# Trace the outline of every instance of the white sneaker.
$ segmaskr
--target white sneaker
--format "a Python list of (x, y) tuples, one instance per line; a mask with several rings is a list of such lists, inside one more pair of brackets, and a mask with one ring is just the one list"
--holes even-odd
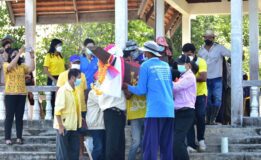
[(187, 148), (188, 153), (196, 153), (198, 151), (193, 148), (189, 146)]
[(200, 140), (199, 143), (199, 151), (202, 152), (206, 151), (206, 145), (204, 141), (205, 140)]

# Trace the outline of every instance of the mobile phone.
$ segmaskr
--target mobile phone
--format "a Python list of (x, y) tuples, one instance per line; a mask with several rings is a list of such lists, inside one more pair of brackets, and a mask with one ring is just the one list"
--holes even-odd
[(32, 53), (32, 47), (26, 46), (25, 47), (25, 51), (30, 53), (31, 51)]

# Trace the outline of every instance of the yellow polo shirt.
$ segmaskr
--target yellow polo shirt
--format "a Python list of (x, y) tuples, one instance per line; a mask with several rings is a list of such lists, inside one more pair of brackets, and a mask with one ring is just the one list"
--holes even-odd
[[(81, 103), (79, 103), (77, 102), (79, 98), (79, 92), (77, 88), (73, 89), (68, 82), (66, 84), (61, 87), (58, 91), (56, 96), (55, 107), (55, 112), (54, 110), (55, 115), (60, 115), (61, 117), (62, 123), (66, 130), (71, 130), (75, 131), (82, 126), (82, 121), (81, 112), (82, 112), (81, 108)], [(55, 129), (59, 129), (59, 125), (56, 116), (54, 118), (54, 126), (53, 126)]]
[[(78, 86), (75, 87), (78, 89), (79, 93), (79, 97), (80, 97), (79, 101), (80, 101), (82, 107), (82, 111), (86, 111), (87, 109), (86, 105), (84, 92), (87, 88), (87, 83), (84, 73), (81, 73), (81, 84)], [(65, 70), (67, 71), (62, 72), (59, 76), (57, 83), (57, 87), (63, 87), (61, 86), (65, 85), (68, 80), (68, 76), (69, 70)]]
[[(207, 97), (208, 93), (207, 88), (207, 83), (205, 82), (197, 82), (197, 96), (206, 95)], [(199, 71), (197, 72), (196, 76), (197, 78), (200, 74), (198, 73), (203, 72), (207, 72), (207, 64), (205, 60), (199, 57), (196, 58), (198, 58), (196, 62), (196, 63), (198, 66), (199, 67)]]
[(52, 76), (59, 76), (59, 74), (65, 71), (65, 64), (64, 59), (59, 56), (57, 56), (53, 54), (48, 53), (45, 58), (44, 63), (44, 67), (48, 67), (48, 70)]
[(15, 66), (11, 71), (7, 71), (7, 67), (9, 64), (10, 63), (6, 62), (3, 64), (3, 68), (5, 76), (5, 94), (11, 95), (13, 94), (17, 95), (18, 94), (25, 95), (27, 94), (25, 82), (25, 76), (27, 73), (28, 68), (27, 66), (23, 64)]

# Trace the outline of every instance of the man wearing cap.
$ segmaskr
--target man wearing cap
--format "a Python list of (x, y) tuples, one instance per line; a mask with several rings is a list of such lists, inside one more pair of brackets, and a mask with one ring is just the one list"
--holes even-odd
[[(86, 79), (84, 73), (81, 73), (81, 81), (79, 85), (78, 86), (74, 86), (77, 88), (80, 99), (79, 98), (79, 103), (81, 103), (81, 112), (83, 121), (83, 127), (78, 130), (80, 134), (80, 158), (84, 156), (84, 143), (83, 145), (84, 137), (82, 137), (86, 134), (87, 130), (88, 129), (82, 128), (85, 127), (86, 127), (85, 118), (87, 108), (86, 107), (87, 88), (87, 84)], [(62, 72), (59, 76), (57, 83), (57, 90), (64, 85), (65, 85), (68, 80), (68, 76), (69, 70)], [(69, 60), (70, 69), (80, 69), (80, 57), (77, 55), (72, 55)]]
[(207, 30), (203, 36), (205, 40), (205, 45), (199, 50), (198, 55), (200, 57), (206, 60), (208, 68), (207, 69), (207, 85), (208, 89), (207, 110), (207, 124), (211, 124), (211, 125), (215, 124), (215, 121), (221, 105), (222, 97), (222, 85), (223, 63), (223, 57), (226, 56), (230, 57), (231, 55), (230, 51), (222, 45), (219, 44), (214, 42), (216, 36), (213, 31), (209, 30)]
[(126, 49), (125, 47), (124, 52), (128, 54), (128, 52), (131, 56), (133, 61), (138, 62), (140, 64), (142, 63), (144, 59), (143, 55), (139, 50), (137, 45), (135, 41), (131, 40), (129, 41), (127, 41), (126, 44)]
[(144, 45), (140, 50), (143, 51), (144, 57), (149, 58), (140, 66), (139, 78), (137, 86), (125, 85), (124, 84), (124, 88), (128, 88), (129, 91), (137, 95), (146, 95), (147, 101), (147, 110), (144, 122), (144, 128), (143, 151), (143, 160), (157, 160), (157, 154), (159, 145), (160, 147), (161, 160), (168, 160), (172, 159), (173, 155), (173, 142), (174, 120), (174, 103), (172, 89), (173, 86), (172, 81), (172, 77), (170, 68), (167, 63), (160, 60), (159, 47), (154, 41), (147, 41)]
[(7, 50), (10, 49), (13, 42), (12, 37), (10, 35), (6, 35), (1, 41), (1, 45), (2, 45), (3, 52), (0, 56), (0, 85), (4, 85), (5, 83), (4, 75), (4, 71), (3, 71), (2, 67), (5, 61), (6, 62), (7, 62), (8, 56)]

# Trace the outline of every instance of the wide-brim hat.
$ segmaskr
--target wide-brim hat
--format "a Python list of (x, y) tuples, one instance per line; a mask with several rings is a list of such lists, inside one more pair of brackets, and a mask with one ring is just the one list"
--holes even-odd
[(142, 47), (138, 49), (144, 52), (149, 52), (153, 54), (158, 57), (159, 57), (163, 56), (158, 52), (162, 52), (158, 49), (160, 49), (159, 45), (155, 42), (153, 41), (148, 41), (144, 43), (143, 47)]
[(215, 32), (211, 30), (207, 30), (206, 29), (205, 34), (201, 35), (204, 37), (208, 36), (212, 37), (216, 37), (217, 36), (213, 33)]
[(126, 44), (126, 49), (125, 47), (124, 51), (133, 51), (138, 49), (139, 47), (136, 43), (135, 41), (131, 40), (129, 41), (127, 41)]

